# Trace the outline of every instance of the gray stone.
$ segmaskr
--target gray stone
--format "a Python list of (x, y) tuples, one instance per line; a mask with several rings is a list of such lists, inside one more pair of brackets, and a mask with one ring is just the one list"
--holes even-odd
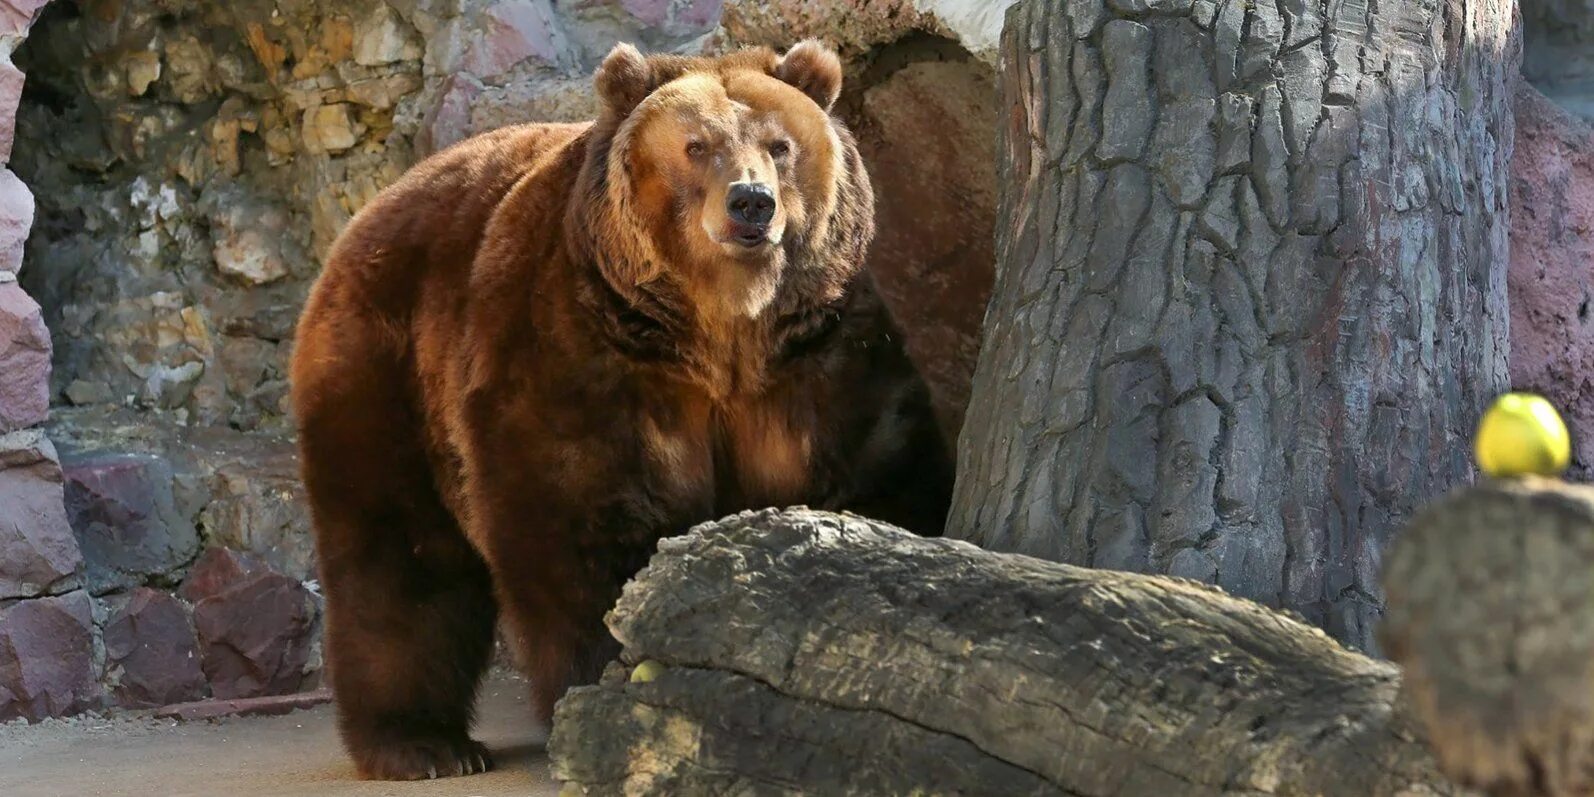
[(1524, 0), (1521, 5), (1524, 46), (1522, 73), (1529, 83), (1565, 110), (1590, 122), (1594, 122), (1594, 3), (1589, 0)]
[(153, 456), (126, 454), (71, 456), (64, 463), (67, 514), (85, 557), (85, 583), (94, 594), (172, 579), (198, 552), (199, 538), (193, 524), (178, 512), (172, 490), (173, 473), (168, 462)]
[(1289, 216), (1289, 199), (1288, 154), (1284, 136), (1281, 94), (1277, 88), (1270, 85), (1262, 91), (1256, 130), (1252, 141), (1251, 162), (1251, 179), (1269, 222), (1275, 227), (1283, 227)]

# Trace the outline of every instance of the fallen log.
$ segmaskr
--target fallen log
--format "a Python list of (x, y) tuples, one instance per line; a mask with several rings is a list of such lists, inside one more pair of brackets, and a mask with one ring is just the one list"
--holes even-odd
[[(780, 794), (1355, 795), (1457, 794), (1393, 703), (1400, 685), (1397, 668), (1347, 650), (1311, 626), (1193, 581), (1078, 568), (984, 549), (953, 540), (920, 538), (871, 520), (800, 510), (745, 512), (664, 542), (648, 567), (626, 589), (607, 623), (625, 650), (598, 685), (572, 691), (559, 705), (549, 746), (556, 774), (571, 794)], [(630, 682), (632, 668), (649, 659), (649, 681)]]
[(1384, 575), (1389, 607), (1381, 634), (1386, 651), (1405, 669), (1405, 690), (1414, 716), (1426, 728), (1438, 761), (1451, 779), (1501, 797), (1567, 797), (1594, 793), (1594, 488), (1541, 479), (1484, 483), (1429, 507), (1414, 521), (1388, 555)]

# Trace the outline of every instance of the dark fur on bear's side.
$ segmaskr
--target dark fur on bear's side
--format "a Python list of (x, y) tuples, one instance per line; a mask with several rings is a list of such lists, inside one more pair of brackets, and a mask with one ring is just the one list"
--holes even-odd
[[(951, 463), (923, 386), (860, 265), (873, 233), (873, 193), (851, 136), (827, 114), (841, 83), (839, 64), (828, 49), (805, 43), (784, 56), (759, 48), (716, 59), (642, 56), (618, 47), (597, 75), (606, 111), (591, 125), (523, 125), (478, 137), (423, 161), (359, 213), (340, 238), (301, 318), (293, 367), (293, 396), (328, 614), (327, 649), (343, 737), (363, 777), (401, 779), (465, 773), (488, 768), (487, 751), (468, 737), (473, 702), (500, 609), (524, 646), (537, 716), (546, 723), (566, 687), (591, 680), (616, 650), (600, 619), (662, 538), (739, 509), (796, 504), (857, 512), (930, 534), (939, 533), (950, 493)], [(642, 101), (683, 76), (705, 76), (780, 104), (796, 147), (822, 152), (835, 141), (833, 159), (756, 159), (779, 177), (791, 225), (769, 265), (729, 265), (693, 253), (708, 251), (672, 210), (701, 192), (660, 176), (675, 150), (646, 151), (663, 136), (627, 122)], [(754, 298), (767, 278), (772, 293), (756, 314), (737, 316), (711, 310), (713, 285), (743, 285)]]

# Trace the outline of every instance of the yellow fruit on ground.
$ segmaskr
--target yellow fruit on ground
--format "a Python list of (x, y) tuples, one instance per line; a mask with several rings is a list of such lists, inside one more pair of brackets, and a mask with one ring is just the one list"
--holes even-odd
[(1501, 395), (1484, 415), (1478, 429), (1475, 444), (1477, 464), (1487, 474), (1497, 477), (1531, 475), (1558, 476), (1568, 467), (1570, 459), (1570, 440), (1568, 430), (1554, 407), (1544, 398), (1535, 394), (1514, 392)]
[(633, 683), (644, 683), (652, 681), (665, 671), (665, 667), (657, 661), (649, 660), (642, 662), (635, 667), (630, 676), (629, 681)]

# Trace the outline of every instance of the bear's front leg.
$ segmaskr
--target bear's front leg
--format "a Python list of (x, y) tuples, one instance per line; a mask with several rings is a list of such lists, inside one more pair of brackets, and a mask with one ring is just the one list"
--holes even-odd
[[(555, 393), (544, 385), (543, 390), (479, 390), (465, 407), (467, 534), (486, 557), (500, 611), (513, 630), (531, 679), (535, 715), (545, 724), (551, 720), (555, 703), (571, 685), (594, 682), (619, 649), (602, 623), (604, 615), (618, 598), (622, 585), (646, 563), (660, 535), (697, 518), (686, 516), (638, 452), (637, 422), (625, 415), (623, 402), (600, 396)], [(572, 380), (569, 385), (591, 385), (594, 381)]]
[[(626, 488), (617, 484), (608, 497), (593, 496), (588, 508), (560, 510), (546, 502), (516, 500), (507, 496), (486, 512), (489, 557), (501, 610), (514, 630), (523, 663), (528, 666), (535, 717), (547, 728), (558, 700), (572, 686), (596, 682), (604, 668), (621, 650), (602, 622), (605, 614), (617, 601), (624, 583), (645, 565), (661, 532), (623, 507), (642, 499), (622, 496)], [(519, 495), (537, 494), (529, 489)]]

